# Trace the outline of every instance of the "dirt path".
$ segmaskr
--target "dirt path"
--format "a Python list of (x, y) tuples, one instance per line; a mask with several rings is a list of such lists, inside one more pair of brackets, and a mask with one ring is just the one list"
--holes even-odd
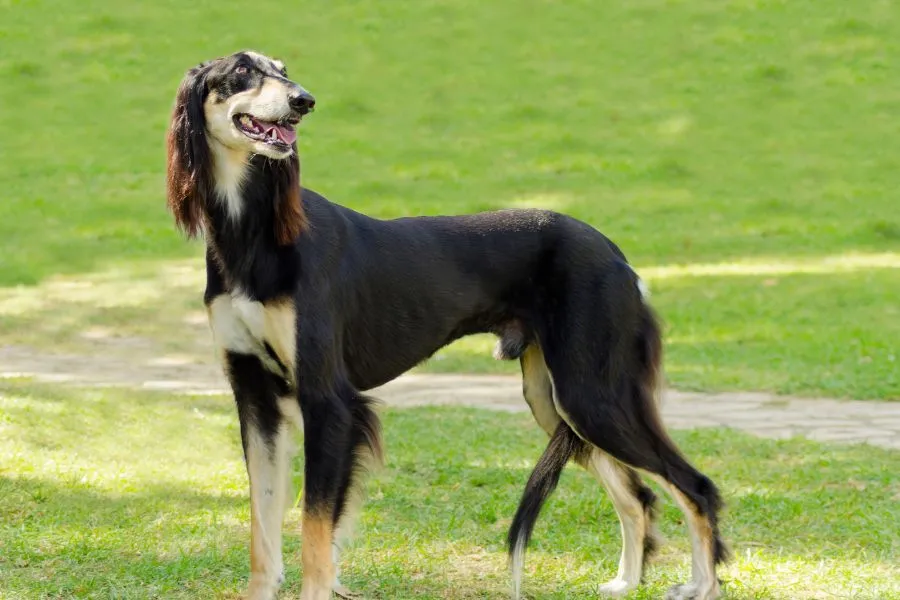
[[(672, 428), (729, 427), (766, 437), (781, 438), (799, 435), (822, 441), (856, 443), (864, 442), (883, 447), (900, 449), (900, 403), (794, 398), (761, 393), (731, 393), (715, 394), (691, 393), (668, 390), (664, 397), (663, 411), (666, 422)], [(223, 393), (228, 391), (227, 384), (213, 360), (203, 361), (194, 356), (154, 356), (130, 347), (116, 353), (107, 348), (93, 356), (49, 354), (21, 347), (0, 347), (0, 377), (29, 376), (41, 381), (82, 385), (119, 386), (187, 393)], [(507, 376), (410, 374), (375, 390), (373, 394), (392, 406), (457, 405), (508, 411), (526, 411), (527, 407), (522, 399), (519, 378)]]

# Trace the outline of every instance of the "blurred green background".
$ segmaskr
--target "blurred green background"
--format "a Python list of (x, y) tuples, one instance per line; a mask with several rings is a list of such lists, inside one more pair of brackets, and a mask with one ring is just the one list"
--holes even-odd
[[(897, 103), (900, 99), (900, 16), (894, 3), (882, 0), (740, 0), (522, 1), (194, 2), (0, 1), (0, 343), (54, 350), (79, 348), (87, 328), (150, 340), (166, 351), (205, 355), (208, 333), (195, 313), (202, 309), (202, 247), (178, 236), (164, 207), (164, 136), (175, 90), (185, 70), (203, 60), (249, 48), (282, 58), (294, 77), (317, 96), (317, 112), (300, 127), (303, 182), (338, 203), (381, 217), (464, 212), (514, 206), (537, 206), (569, 212), (613, 237), (652, 286), (653, 301), (666, 323), (669, 380), (675, 387), (706, 390), (741, 389), (886, 399), (900, 399), (900, 220)], [(446, 371), (516, 370), (489, 358), (490, 339), (473, 338), (441, 352), (423, 368)]]
[[(303, 183), (341, 204), (381, 217), (459, 213), (515, 206), (558, 209), (586, 220), (616, 241), (650, 284), (653, 302), (665, 322), (668, 380), (679, 389), (758, 391), (900, 401), (900, 123), (900, 11), (892, 0), (506, 0), (228, 1), (0, 0), (0, 440), (0, 514), (0, 598), (239, 598), (246, 585), (249, 506), (237, 419), (228, 397), (135, 390), (146, 383), (195, 383), (218, 371), (203, 306), (203, 244), (182, 239), (164, 208), (165, 134), (176, 88), (186, 70), (204, 60), (250, 48), (281, 58), (317, 99), (317, 111), (299, 129)], [(673, 433), (694, 460), (720, 484), (730, 507), (722, 525), (736, 559), (719, 573), (732, 600), (823, 598), (900, 599), (897, 452), (875, 448), (763, 439), (721, 429)], [(507, 598), (509, 585), (502, 539), (523, 483), (545, 441), (528, 416), (447, 407), (386, 410), (387, 468), (372, 480), (361, 538), (345, 555), (343, 581), (371, 598)], [(572, 467), (545, 512), (527, 562), (526, 589), (531, 598), (595, 597), (598, 585), (615, 571), (620, 541), (614, 510), (588, 475)], [(688, 541), (674, 506), (667, 506), (661, 526), (669, 539), (633, 599), (648, 600), (687, 576)], [(456, 372), (516, 372), (517, 365), (490, 359), (491, 337), (477, 335), (443, 350), (419, 369)], [(9, 373), (36, 371), (64, 377), (91, 370), (117, 371), (132, 387), (90, 387), (41, 383)], [(300, 594), (298, 510), (286, 528), (287, 596)]]

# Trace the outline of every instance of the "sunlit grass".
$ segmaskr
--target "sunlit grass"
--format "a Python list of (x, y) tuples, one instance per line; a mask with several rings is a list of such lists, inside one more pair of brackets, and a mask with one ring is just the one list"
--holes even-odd
[(651, 266), (640, 269), (641, 276), (649, 280), (672, 279), (695, 277), (749, 276), (778, 275), (813, 274), (827, 275), (884, 269), (900, 270), (900, 253), (861, 254), (851, 254), (792, 260), (779, 257), (774, 257), (768, 260), (761, 258), (733, 262), (717, 263), (689, 264), (666, 266)]
[[(0, 388), (0, 598), (238, 598), (247, 580), (248, 503), (237, 422), (231, 400), (221, 396), (177, 396), (116, 390), (61, 389), (6, 380)], [(734, 547), (735, 560), (721, 572), (728, 598), (786, 600), (841, 597), (880, 600), (900, 599), (900, 509), (900, 454), (864, 446), (830, 446), (795, 440), (772, 442), (722, 430), (675, 433), (684, 450), (721, 485), (728, 504), (723, 531)], [(509, 589), (503, 538), (528, 473), (546, 441), (527, 415), (446, 408), (390, 410), (384, 414), (389, 463), (372, 481), (357, 540), (346, 554), (344, 580), (369, 599), (506, 598)], [(536, 599), (595, 597), (597, 585), (613, 575), (619, 551), (618, 529), (613, 510), (597, 484), (577, 468), (569, 468), (539, 523), (527, 562), (526, 593)], [(667, 502), (660, 524), (668, 541), (647, 575), (647, 586), (630, 597), (641, 600), (658, 599), (666, 587), (688, 577), (688, 546), (678, 511)], [(286, 551), (288, 570), (287, 597), (299, 594), (299, 520), (296, 510), (288, 516)], [(294, 470), (299, 489), (300, 462)]]

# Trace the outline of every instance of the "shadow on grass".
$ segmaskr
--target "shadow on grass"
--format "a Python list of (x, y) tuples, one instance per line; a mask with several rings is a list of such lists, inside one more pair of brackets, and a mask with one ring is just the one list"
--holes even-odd
[(144, 484), (138, 492), (117, 494), (101, 491), (77, 481), (60, 482), (44, 479), (1, 476), (0, 493), (3, 516), (0, 532), (4, 558), (0, 560), (0, 571), (4, 571), (0, 590), (23, 593), (23, 597), (171, 597), (173, 591), (196, 597), (209, 597), (202, 593), (227, 586), (232, 588), (245, 574), (241, 564), (246, 562), (246, 498), (237, 495), (202, 493), (185, 486)]

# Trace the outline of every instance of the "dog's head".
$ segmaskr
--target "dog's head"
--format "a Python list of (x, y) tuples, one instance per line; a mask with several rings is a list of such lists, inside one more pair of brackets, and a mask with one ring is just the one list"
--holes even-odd
[(195, 77), (194, 85), (201, 85), (200, 93), (205, 94), (203, 109), (207, 130), (217, 141), (228, 147), (277, 159), (287, 158), (292, 152), (296, 137), (295, 128), (301, 118), (315, 108), (315, 100), (304, 88), (289, 79), (283, 63), (253, 52), (243, 52), (211, 62), (205, 67), (206, 73)]
[(255, 52), (245, 51), (203, 63), (187, 72), (178, 89), (168, 137), (168, 201), (179, 225), (191, 236), (198, 234), (202, 220), (202, 211), (211, 188), (211, 146), (216, 145), (245, 156), (260, 155), (277, 162), (272, 167), (276, 174), (285, 180), (285, 186), (296, 187), (299, 196), (299, 165), (296, 155), (296, 127), (302, 117), (313, 110), (315, 101), (311, 94), (289, 78), (283, 63)]

